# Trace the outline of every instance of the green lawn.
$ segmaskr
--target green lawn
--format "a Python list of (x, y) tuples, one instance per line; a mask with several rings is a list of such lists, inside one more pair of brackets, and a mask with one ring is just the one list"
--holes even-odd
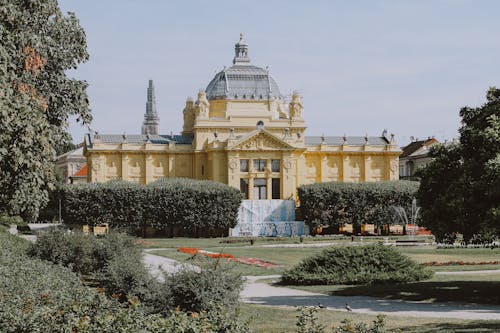
[(491, 249), (489, 248), (453, 249), (441, 249), (422, 247), (424, 248), (414, 247), (402, 247), (399, 248), (401, 252), (409, 256), (416, 261), (421, 263), (435, 261), (439, 262), (456, 261), (467, 261), (471, 262), (490, 261), (496, 261), (500, 260), (500, 248)]
[[(478, 321), (446, 319), (423, 318), (396, 316), (386, 317), (387, 328), (392, 332), (404, 332), (421, 333), (440, 332), (444, 333), (461, 332), (472, 332), (491, 333), (500, 331), (500, 321)], [(295, 332), (298, 312), (294, 309), (242, 304), (241, 309), (243, 318), (250, 320), (250, 326), (253, 333), (286, 332)], [(319, 322), (327, 327), (327, 332), (332, 332), (331, 328), (338, 326), (343, 319), (349, 319), (355, 322), (364, 322), (369, 323), (375, 319), (375, 316), (363, 314), (349, 313), (341, 311), (319, 310), (318, 314)]]
[[(140, 239), (140, 241), (145, 243), (144, 248), (199, 247), (218, 247), (223, 245), (221, 241), (239, 241), (235, 243), (224, 244), (228, 247), (237, 247), (249, 245), (250, 238), (187, 238), (180, 237), (176, 238), (154, 238)], [(351, 242), (351, 237), (347, 236), (332, 235), (330, 236), (304, 237), (301, 242), (306, 244), (317, 243), (322, 243), (326, 242), (331, 243), (347, 244)], [(300, 237), (253, 237), (254, 245), (285, 244), (300, 244)], [(391, 242), (403, 239), (409, 239), (409, 236), (377, 236), (363, 237), (357, 236), (353, 239), (357, 242), (382, 242), (386, 237)], [(415, 236), (414, 239), (419, 241), (430, 240), (429, 236)]]
[(446, 302), (469, 303), (500, 305), (500, 273), (482, 273), (471, 275), (435, 275), (429, 280), (411, 283), (386, 284), (378, 285), (366, 285), (350, 286), (343, 285), (295, 286), (287, 286), (289, 287), (314, 292), (328, 294), (334, 296), (367, 296), (395, 300), (427, 302)]
[[(250, 257), (264, 260), (286, 267), (267, 269), (240, 264), (235, 265), (235, 269), (246, 275), (259, 275), (280, 274), (283, 270), (296, 264), (306, 257), (322, 251), (323, 247), (262, 247), (262, 245), (274, 245), (299, 243), (299, 239), (259, 240), (252, 246), (248, 243), (220, 244), (221, 238), (207, 239), (177, 238), (170, 239), (147, 239), (145, 246), (152, 248), (162, 248), (167, 249), (151, 252), (180, 261), (188, 260), (191, 256), (177, 251), (177, 247), (195, 247), (205, 250), (218, 253), (222, 252), (234, 255), (236, 257)], [(435, 261), (437, 262), (460, 261), (476, 262), (500, 260), (500, 249), (439, 249), (418, 246), (420, 247), (397, 247), (400, 251), (420, 263)], [(500, 265), (460, 265), (455, 266), (434, 266), (430, 268), (436, 271), (454, 271), (477, 270), (500, 269)], [(335, 244), (342, 245), (349, 244), (343, 241), (335, 241)], [(309, 239), (309, 242), (318, 242)]]

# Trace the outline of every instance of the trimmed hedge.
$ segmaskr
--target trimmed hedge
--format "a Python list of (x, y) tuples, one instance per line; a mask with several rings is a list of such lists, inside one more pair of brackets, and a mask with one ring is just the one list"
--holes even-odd
[(114, 181), (102, 183), (67, 185), (61, 191), (63, 211), (63, 218), (66, 224), (85, 224), (94, 225), (102, 223), (109, 223), (111, 227), (132, 230), (141, 230), (148, 226), (159, 229), (176, 228), (188, 235), (196, 235), (201, 231), (226, 230), (236, 225), (238, 210), (241, 202), (242, 196), (239, 190), (220, 183), (179, 178), (175, 179), (162, 179), (147, 185), (138, 184), (121, 181)]
[(301, 285), (362, 284), (409, 282), (417, 281), (430, 278), (434, 272), (418, 264), (391, 246), (377, 245), (328, 248), (316, 255), (308, 257), (301, 262), (284, 273), (281, 280), (284, 284)]
[(349, 183), (339, 182), (326, 182), (300, 186), (298, 190), (301, 214), (307, 224), (312, 227), (316, 227), (320, 225), (328, 225), (341, 226), (347, 223), (351, 223), (356, 227), (366, 224), (374, 224), (378, 227), (384, 224), (390, 224), (394, 222), (393, 206), (400, 206), (409, 210), (419, 186), (419, 182), (407, 181), (390, 181), (386, 182)]

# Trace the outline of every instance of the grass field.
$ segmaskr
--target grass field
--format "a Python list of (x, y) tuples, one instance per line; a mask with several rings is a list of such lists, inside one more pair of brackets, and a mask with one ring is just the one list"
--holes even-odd
[(289, 286), (287, 287), (327, 294), (334, 296), (368, 296), (386, 299), (397, 300), (425, 302), (449, 302), (500, 305), (500, 273), (481, 273), (483, 274), (465, 275), (434, 275), (434, 277), (425, 281), (410, 283), (386, 284), (373, 286), (361, 285), (357, 286), (335, 285), (330, 286), (326, 285), (312, 286)]
[[(396, 316), (386, 317), (387, 328), (393, 332), (403, 332), (422, 333), (441, 332), (445, 333), (460, 332), (472, 332), (491, 333), (500, 331), (500, 321), (477, 321), (445, 319), (420, 318)], [(253, 333), (286, 332), (296, 332), (297, 310), (289, 308), (280, 308), (254, 305), (242, 304), (242, 314), (243, 318), (250, 320), (250, 325)], [(349, 319), (355, 322), (364, 322), (369, 323), (375, 319), (375, 316), (337, 311), (325, 310), (319, 310), (318, 313), (319, 322), (327, 327), (327, 332), (331, 332), (331, 328), (338, 326), (342, 320)]]
[[(177, 247), (195, 247), (217, 253), (223, 252), (239, 257), (249, 257), (256, 258), (271, 262), (285, 267), (266, 269), (237, 263), (234, 268), (244, 275), (259, 275), (280, 274), (285, 269), (298, 263), (304, 258), (315, 254), (325, 249), (320, 247), (267, 247), (267, 245), (281, 245), (299, 243), (298, 239), (270, 240), (266, 241), (262, 240), (256, 242), (253, 246), (248, 243), (221, 244), (219, 239), (198, 239), (175, 238), (171, 239), (158, 239), (148, 240), (147, 248), (163, 248), (152, 253), (182, 261), (188, 260), (191, 256), (177, 251)], [(446, 262), (453, 261), (476, 262), (496, 261), (500, 259), (500, 249), (481, 248), (477, 249), (440, 249), (420, 246), (416, 247), (397, 247), (400, 251), (419, 263), (430, 262)], [(477, 270), (500, 269), (500, 265), (458, 265), (454, 266), (435, 266), (429, 267), (436, 271), (456, 271)], [(350, 242), (328, 240), (328, 242), (338, 245), (350, 244)], [(322, 241), (315, 241), (309, 240), (309, 243), (319, 243)]]

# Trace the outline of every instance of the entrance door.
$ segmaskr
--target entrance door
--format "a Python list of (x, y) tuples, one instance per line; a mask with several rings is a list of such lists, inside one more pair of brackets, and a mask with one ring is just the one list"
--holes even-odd
[(267, 180), (264, 178), (256, 178), (255, 180), (254, 178), (253, 195), (253, 199), (256, 200), (263, 200), (267, 199)]

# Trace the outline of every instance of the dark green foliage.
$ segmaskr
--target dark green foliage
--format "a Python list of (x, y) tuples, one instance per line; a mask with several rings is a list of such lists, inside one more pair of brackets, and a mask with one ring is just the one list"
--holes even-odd
[(435, 158), (420, 174), (422, 184), (418, 194), (419, 201), (422, 207), (423, 222), (426, 227), (430, 229), (439, 241), (453, 240), (456, 232), (463, 234), (464, 242), (470, 242), (475, 241), (490, 242), (500, 234), (500, 90), (492, 87), (487, 94), (487, 102), (480, 107), (476, 108), (465, 107), (461, 109), (462, 124), (459, 143), (445, 146), (441, 145), (431, 150), (431, 156)]
[(40, 235), (37, 240), (31, 247), (29, 252), (32, 256), (71, 268), (74, 272), (85, 275), (93, 274), (99, 277), (102, 284), (109, 293), (133, 294), (138, 296), (143, 294), (143, 289), (150, 279), (149, 274), (142, 262), (142, 249), (134, 243), (133, 238), (122, 234), (112, 233), (105, 237), (99, 238), (78, 232), (71, 233), (55, 230)]
[[(386, 324), (384, 315), (377, 315), (377, 318), (369, 326), (365, 323), (353, 323), (352, 320), (346, 319), (342, 320), (341, 325), (333, 328), (332, 333), (384, 333), (388, 331), (385, 328)], [(311, 307), (302, 307), (298, 309), (299, 313), (296, 325), (297, 328), (296, 333), (327, 333), (325, 326), (320, 324), (317, 315), (318, 309)]]
[(243, 285), (243, 281), (241, 275), (230, 270), (230, 268), (219, 265), (214, 265), (213, 260), (207, 262), (201, 263), (201, 270), (197, 271), (191, 268), (184, 268), (173, 274), (165, 274), (163, 288), (167, 288), (173, 306), (178, 307), (185, 311), (192, 311), (196, 312), (205, 311), (213, 311), (221, 308), (232, 309), (236, 308), (239, 301), (239, 294)]
[(315, 284), (370, 284), (404, 282), (411, 282), (429, 278), (433, 275), (431, 271), (416, 263), (393, 247), (378, 245), (368, 245), (370, 246), (336, 247), (326, 249), (319, 254), (306, 258), (300, 263), (284, 273), (281, 281), (286, 284), (296, 284), (300, 285)]
[(150, 195), (150, 202), (157, 205), (154, 207), (148, 207), (148, 212), (154, 214), (148, 216), (150, 221), (155, 221), (159, 227), (168, 226), (176, 226), (188, 229), (197, 228), (220, 229), (227, 229), (235, 226), (237, 222), (237, 217), (238, 211), (242, 198), (241, 192), (234, 188), (218, 182), (204, 181), (194, 180), (185, 178), (167, 179), (161, 179), (148, 185)]
[(394, 215), (391, 206), (400, 206), (409, 210), (419, 185), (417, 182), (407, 181), (391, 181), (389, 182), (357, 183), (329, 182), (300, 186), (298, 190), (301, 213), (307, 224), (314, 227), (320, 225), (328, 225), (341, 226), (347, 223), (353, 223), (355, 227), (364, 224), (373, 224), (377, 226), (393, 223)]
[(222, 230), (234, 227), (237, 222), (237, 213), (241, 200), (241, 195), (238, 190), (223, 184), (214, 182), (183, 179), (160, 180), (146, 186), (127, 182), (119, 181), (105, 183), (69, 185), (64, 187), (62, 191), (63, 209), (63, 218), (66, 223), (73, 224), (90, 224), (109, 223), (111, 227), (132, 230), (140, 230), (147, 226), (159, 228), (176, 228), (183, 229), (188, 234), (195, 234), (197, 230)]
[(342, 321), (340, 326), (336, 327), (333, 331), (333, 333), (383, 333), (388, 332), (385, 327), (386, 326), (385, 317), (384, 315), (377, 315), (377, 317), (369, 326), (365, 323), (353, 323), (352, 320), (346, 319)]
[(27, 224), (21, 217), (17, 216), (13, 216), (1, 215), (0, 218), (0, 224), (6, 226), (14, 225), (21, 226), (26, 226)]
[(63, 212), (62, 210), (63, 220), (68, 224), (80, 224), (97, 225), (103, 223), (109, 223), (115, 228), (126, 227), (132, 227), (140, 225), (143, 216), (142, 205), (146, 199), (145, 196), (144, 186), (133, 183), (121, 181), (113, 181), (105, 183), (79, 184), (62, 186), (60, 195), (62, 202)]
[(313, 307), (301, 307), (296, 310), (300, 312), (297, 316), (296, 329), (296, 333), (327, 333), (324, 325), (320, 324), (317, 315), (318, 309)]
[(82, 285), (78, 276), (68, 268), (37, 259), (31, 258), (26, 255), (27, 242), (11, 235), (0, 234), (0, 305), (0, 332), (15, 333), (73, 332), (128, 333), (173, 333), (190, 332), (194, 333), (211, 332), (248, 332), (248, 326), (240, 321), (235, 313), (222, 310), (193, 315), (173, 310), (164, 315), (148, 313), (147, 308), (131, 297), (127, 302), (121, 303)]
[(464, 217), (464, 201), (463, 197), (464, 187), (460, 148), (458, 144), (451, 144), (446, 146), (442, 145), (436, 145), (431, 148), (430, 156), (434, 159), (428, 166), (420, 171), (421, 181), (421, 185), (417, 195), (419, 203), (423, 209), (421, 210), (422, 220), (421, 225), (432, 231), (432, 233), (435, 237), (437, 242), (442, 243), (453, 243), (456, 238), (456, 232), (461, 231), (466, 229)]
[(100, 238), (80, 233), (70, 233), (58, 231), (51, 231), (41, 235), (35, 244), (31, 244), (29, 254), (54, 263), (69, 267), (76, 273), (85, 274), (86, 278), (93, 277), (106, 291), (108, 295), (112, 295), (123, 302), (129, 299), (135, 299), (139, 300), (145, 313), (154, 314), (171, 315), (173, 310), (177, 308), (184, 311), (199, 312), (203, 311), (208, 313), (205, 319), (212, 325), (221, 326), (226, 325), (237, 327), (242, 324), (237, 317), (225, 323), (221, 320), (230, 318), (230, 314), (236, 315), (242, 283), (241, 276), (226, 268), (215, 265), (213, 260), (200, 261), (196, 263), (202, 267), (201, 272), (185, 269), (173, 274), (164, 274), (161, 281), (154, 278), (147, 270), (142, 261), (142, 252), (140, 247), (134, 243), (134, 239), (122, 234), (112, 233), (105, 237)]
[(74, 115), (84, 123), (89, 123), (91, 119), (86, 92), (87, 82), (71, 79), (66, 74), (66, 70), (76, 68), (78, 64), (88, 59), (84, 32), (74, 14), (63, 15), (56, 0), (0, 0), (0, 213), (18, 215), (31, 220), (36, 219), (39, 209), (47, 203), (47, 192), (55, 182), (53, 163), (54, 154), (71, 140), (67, 132), (68, 117)]

